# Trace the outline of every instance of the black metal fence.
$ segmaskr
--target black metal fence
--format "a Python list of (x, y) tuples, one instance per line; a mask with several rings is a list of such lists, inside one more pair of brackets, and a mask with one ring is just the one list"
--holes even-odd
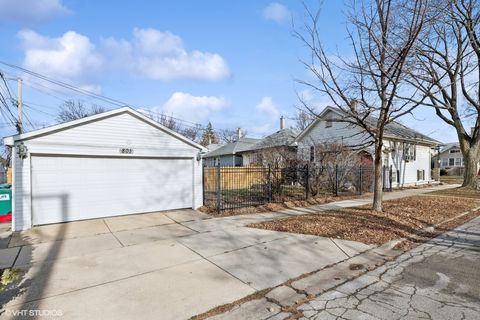
[[(309, 199), (309, 197), (329, 194), (334, 196), (345, 195), (360, 195), (364, 193), (373, 191), (374, 172), (372, 166), (326, 167), (312, 165), (277, 168), (269, 166), (265, 167), (203, 167), (203, 191), (204, 205), (218, 211), (261, 205), (268, 203), (279, 203), (289, 201)], [(391, 168), (384, 167), (383, 175), (384, 191), (391, 191), (392, 183), (392, 172)]]

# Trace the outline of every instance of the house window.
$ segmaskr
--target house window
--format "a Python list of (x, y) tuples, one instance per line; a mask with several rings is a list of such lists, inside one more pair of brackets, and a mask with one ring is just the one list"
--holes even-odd
[(456, 153), (460, 153), (460, 150), (450, 150), (449, 153), (452, 154)]
[(416, 160), (416, 145), (408, 143), (405, 143), (404, 146), (403, 159), (407, 162)]
[(333, 122), (331, 118), (330, 117), (326, 119), (326, 122), (325, 127), (327, 128), (332, 127), (332, 122)]
[(315, 160), (315, 150), (314, 146), (311, 146), (310, 149), (310, 162), (314, 162)]
[(461, 166), (462, 164), (462, 158), (455, 158), (455, 166)]
[(257, 153), (253, 153), (251, 156), (251, 163), (253, 164), (257, 164), (258, 162), (258, 157)]
[(455, 158), (449, 158), (449, 166), (452, 167), (455, 165)]
[(425, 180), (425, 170), (417, 170), (417, 181), (421, 181)]
[(444, 158), (446, 159), (442, 159), (441, 166), (443, 167), (447, 167), (449, 162), (448, 159)]

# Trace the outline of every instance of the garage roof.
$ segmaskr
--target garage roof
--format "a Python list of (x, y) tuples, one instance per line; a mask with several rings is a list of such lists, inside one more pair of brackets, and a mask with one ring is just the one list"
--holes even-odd
[(129, 107), (120, 108), (90, 116), (76, 120), (63, 123), (37, 130), (32, 131), (27, 133), (19, 134), (3, 138), (5, 146), (13, 146), (15, 141), (27, 140), (61, 131), (65, 130), (85, 124), (97, 121), (118, 115), (126, 113), (138, 118), (151, 125), (203, 151), (207, 151), (207, 149), (199, 144), (168, 128), (153, 120), (139, 112)]

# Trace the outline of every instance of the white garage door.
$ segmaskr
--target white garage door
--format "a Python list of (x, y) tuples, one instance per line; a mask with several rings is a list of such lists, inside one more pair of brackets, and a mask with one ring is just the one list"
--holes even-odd
[(76, 157), (60, 157), (54, 156), (48, 157), (32, 156), (32, 213), (34, 225), (103, 217), (192, 207), (192, 191), (193, 175), (192, 160), (186, 159), (154, 159), (120, 158)]

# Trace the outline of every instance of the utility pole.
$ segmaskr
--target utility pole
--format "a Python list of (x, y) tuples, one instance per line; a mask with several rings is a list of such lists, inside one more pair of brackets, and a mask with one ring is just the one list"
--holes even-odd
[(22, 79), (20, 78), (17, 79), (18, 89), (18, 97), (17, 99), (18, 115), (17, 130), (19, 134), (23, 133), (23, 124), (22, 97)]

